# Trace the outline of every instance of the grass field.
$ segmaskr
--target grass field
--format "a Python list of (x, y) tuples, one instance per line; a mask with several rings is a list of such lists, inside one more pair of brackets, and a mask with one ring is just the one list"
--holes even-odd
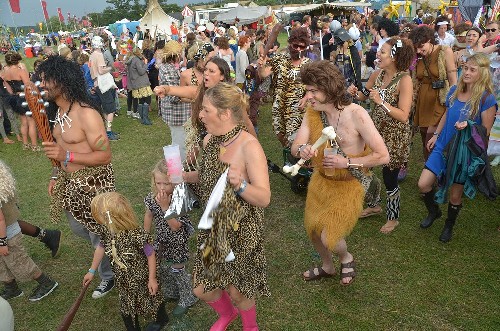
[[(276, 174), (270, 174), (272, 201), (265, 213), (265, 244), (268, 262), (268, 278), (272, 296), (257, 300), (259, 329), (269, 331), (298, 330), (500, 330), (500, 232), (496, 230), (500, 223), (500, 205), (498, 201), (487, 201), (481, 195), (472, 201), (466, 199), (457, 223), (452, 241), (445, 245), (438, 241), (444, 217), (428, 230), (421, 230), (418, 225), (425, 212), (416, 184), (423, 165), (419, 140), (415, 139), (408, 177), (402, 184), (400, 226), (389, 236), (378, 232), (386, 217), (381, 215), (361, 220), (346, 241), (357, 262), (358, 275), (352, 286), (341, 287), (339, 277), (309, 283), (302, 280), (301, 273), (319, 261), (302, 226), (305, 195), (293, 194), (288, 181)], [(47, 185), (50, 174), (50, 163), (42, 153), (23, 151), (19, 142), (13, 145), (0, 144), (0, 158), (10, 165), (16, 176), (23, 218), (44, 227), (61, 229), (63, 236), (60, 258), (52, 259), (42, 244), (25, 236), (24, 242), (35, 262), (61, 284), (52, 295), (37, 303), (29, 303), (26, 295), (11, 301), (16, 320), (16, 331), (34, 331), (55, 330), (79, 292), (82, 279), (91, 262), (93, 252), (87, 243), (72, 234), (65, 220), (55, 225), (48, 222), (48, 203)], [(144, 214), (143, 197), (149, 192), (150, 170), (162, 155), (161, 147), (170, 142), (168, 128), (156, 115), (152, 115), (153, 126), (144, 126), (125, 116), (123, 107), (120, 116), (116, 118), (113, 129), (121, 134), (121, 140), (111, 144), (118, 190), (130, 199), (138, 215)], [(123, 330), (118, 308), (118, 293), (114, 289), (111, 294), (96, 301), (87, 293), (70, 330)], [(171, 320), (166, 330), (208, 330), (217, 316), (206, 304), (198, 303), (183, 318)], [(261, 111), (259, 138), (268, 157), (281, 167), (281, 148), (271, 129), (270, 105), (265, 105)], [(36, 286), (35, 281), (21, 284), (27, 295)], [(239, 320), (229, 327), (228, 331), (242, 330)], [(495, 179), (500, 182), (500, 168), (495, 168)], [(197, 225), (198, 210), (192, 218)], [(176, 305), (169, 302), (168, 312)], [(193, 238), (191, 252), (195, 251)]]

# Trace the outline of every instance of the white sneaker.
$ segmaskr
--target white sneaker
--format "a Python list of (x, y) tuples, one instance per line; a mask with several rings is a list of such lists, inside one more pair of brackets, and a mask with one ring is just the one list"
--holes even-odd
[(500, 163), (500, 156), (496, 156), (492, 161), (490, 164), (492, 166), (498, 166)]
[(100, 298), (104, 296), (112, 290), (114, 286), (114, 279), (109, 279), (111, 280), (102, 280), (100, 284), (94, 291), (92, 294), (92, 298), (96, 299)]
[(131, 111), (127, 111), (127, 116), (132, 116), (133, 112)]
[(140, 114), (137, 112), (133, 113), (132, 112), (132, 117), (136, 119), (140, 119)]

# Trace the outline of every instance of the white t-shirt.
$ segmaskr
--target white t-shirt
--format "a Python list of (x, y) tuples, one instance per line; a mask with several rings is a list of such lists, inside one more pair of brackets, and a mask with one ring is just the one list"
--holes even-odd
[(455, 41), (455, 37), (451, 34), (447, 32), (445, 32), (445, 36), (444, 39), (442, 39), (436, 34), (436, 40), (437, 40), (439, 45), (448, 46), (452, 47), (454, 45)]

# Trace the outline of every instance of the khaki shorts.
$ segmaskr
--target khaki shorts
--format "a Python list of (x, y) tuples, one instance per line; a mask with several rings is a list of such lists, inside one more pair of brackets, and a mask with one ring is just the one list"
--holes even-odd
[(7, 256), (0, 256), (0, 282), (9, 282), (14, 280), (22, 282), (34, 279), (37, 275), (41, 274), (41, 270), (28, 255), (22, 244), (22, 239), (23, 235), (20, 233), (7, 241), (9, 253)]

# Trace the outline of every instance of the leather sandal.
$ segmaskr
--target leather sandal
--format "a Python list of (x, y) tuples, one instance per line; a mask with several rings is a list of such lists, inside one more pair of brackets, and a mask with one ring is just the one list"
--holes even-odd
[[(322, 278), (331, 278), (335, 276), (336, 275), (336, 271), (332, 274), (327, 273), (323, 268), (319, 266), (317, 267), (311, 267), (309, 270), (309, 275), (308, 277), (304, 276), (303, 277), (305, 281), (311, 281), (318, 280)], [(314, 271), (316, 269), (318, 270), (318, 274), (315, 274)]]
[[(341, 263), (341, 285), (346, 286), (348, 286), (352, 284), (354, 280), (356, 275), (356, 271), (355, 270), (356, 264), (354, 260), (350, 261), (352, 262), (345, 263)], [(347, 283), (342, 282), (342, 280), (344, 280), (342, 279), (350, 277), (352, 279)], [(354, 270), (346, 273), (342, 272), (343, 269), (347, 269), (349, 268)]]

